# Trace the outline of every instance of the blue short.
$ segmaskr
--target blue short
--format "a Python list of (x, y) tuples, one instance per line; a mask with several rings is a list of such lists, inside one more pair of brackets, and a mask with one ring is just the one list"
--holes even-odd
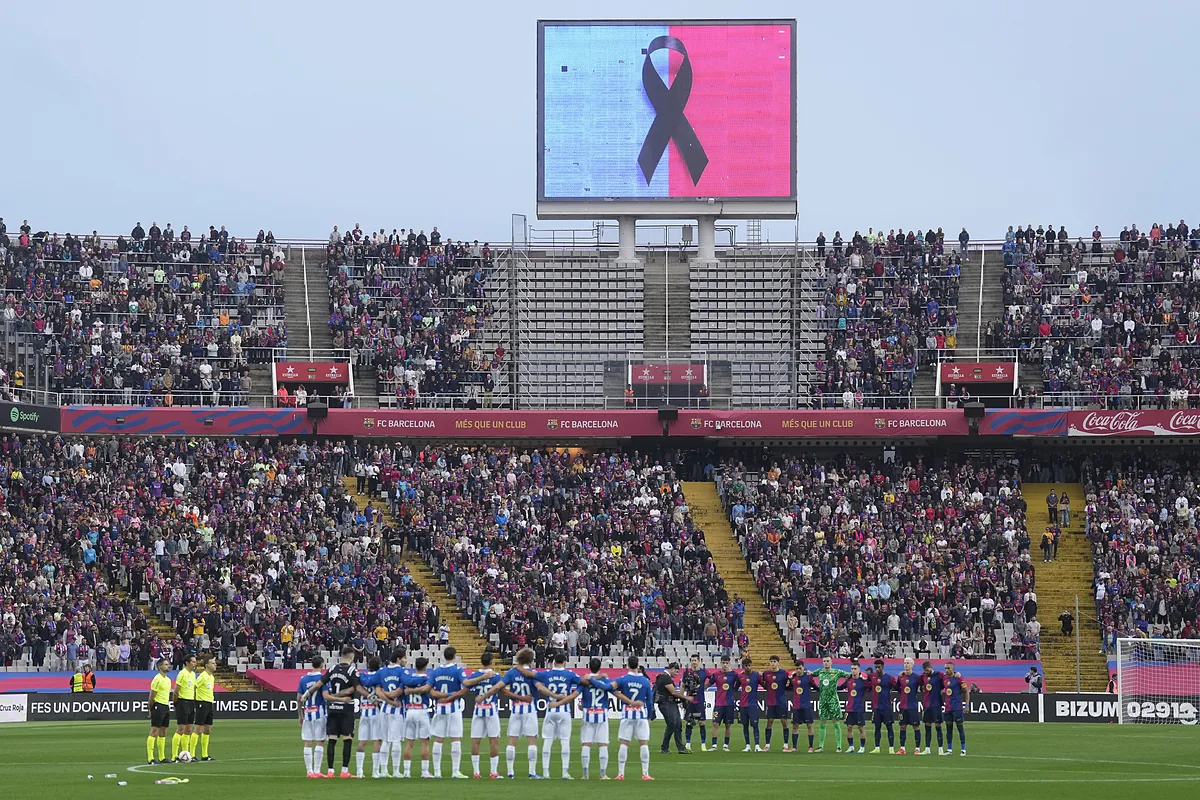
[(916, 726), (920, 724), (920, 711), (916, 708), (902, 708), (900, 711), (900, 724), (903, 726)]
[(942, 724), (943, 714), (941, 707), (927, 707), (924, 708), (923, 715), (923, 721), (927, 724)]
[(740, 720), (742, 724), (757, 723), (760, 718), (760, 710), (755, 702), (749, 706), (740, 709)]
[(785, 700), (785, 703), (778, 705), (766, 705), (766, 718), (770, 720), (778, 719), (787, 721), (788, 717), (788, 707)]
[(714, 712), (714, 724), (735, 724), (737, 721), (737, 706), (725, 705), (727, 706), (716, 706)]
[(948, 710), (944, 712), (944, 720), (948, 723), (953, 722), (962, 723), (964, 720), (964, 714), (962, 709), (956, 710)]
[(873, 720), (876, 725), (890, 725), (894, 724), (895, 719), (893, 710), (890, 708), (876, 708), (873, 713)]
[(801, 702), (792, 708), (792, 720), (793, 724), (798, 725), (802, 724), (811, 725), (814, 718), (811, 703), (805, 703)]
[(846, 726), (851, 727), (856, 726), (860, 727), (865, 725), (865, 711), (848, 711), (846, 717)]

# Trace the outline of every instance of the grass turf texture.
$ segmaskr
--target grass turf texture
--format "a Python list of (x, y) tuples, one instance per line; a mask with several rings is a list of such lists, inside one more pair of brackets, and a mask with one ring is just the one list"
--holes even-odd
[[(621, 797), (693, 792), (724, 798), (769, 798), (811, 793), (870, 796), (883, 792), (928, 790), (957, 796), (998, 798), (1118, 796), (1117, 792), (1153, 794), (1157, 800), (1168, 797), (1196, 797), (1200, 787), (1200, 731), (1196, 727), (1169, 725), (967, 723), (969, 756), (893, 756), (881, 755), (849, 755), (833, 753), (832, 731), (824, 754), (780, 753), (778, 735), (771, 753), (742, 753), (740, 730), (733, 733), (730, 753), (699, 753), (684, 755), (659, 755), (662, 727), (653, 725), (651, 770), (657, 782), (641, 783), (636, 742), (631, 748), (625, 783), (598, 782), (598, 756), (592, 755), (593, 780), (582, 783), (577, 724), (571, 771), (577, 781), (563, 784), (557, 745), (552, 756), (550, 781), (528, 781), (525, 742), (517, 745), (516, 781), (387, 780), (312, 780), (305, 778), (298, 725), (287, 721), (216, 721), (210, 752), (215, 762), (148, 766), (144, 764), (147, 724), (141, 722), (36, 723), (0, 726), (0, 785), (10, 798), (93, 797), (146, 798), (179, 797), (367, 798), (418, 792), (431, 799), (480, 797), (561, 798), (568, 789), (573, 797)], [(169, 776), (190, 778), (187, 785), (157, 786), (153, 780)], [(616, 775), (616, 722), (613, 722), (609, 776)], [(463, 770), (470, 773), (469, 740), (464, 740)], [(448, 743), (443, 764), (443, 776), (450, 775)], [(500, 768), (503, 773), (506, 738), (502, 738)], [(419, 772), (419, 753), (414, 753), (413, 772)], [(488, 749), (485, 742), (482, 763), (486, 770)]]

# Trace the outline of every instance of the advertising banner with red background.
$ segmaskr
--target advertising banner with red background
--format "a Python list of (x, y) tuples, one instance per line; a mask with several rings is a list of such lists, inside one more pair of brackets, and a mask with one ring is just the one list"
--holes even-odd
[(1073, 436), (1200, 436), (1200, 410), (1187, 410), (1099, 411), (1072, 411), (1067, 413), (1067, 436)]
[(676, 384), (695, 384), (697, 388), (705, 383), (706, 375), (705, 364), (666, 364), (636, 363), (630, 365), (628, 382), (635, 387), (642, 385), (652, 385), (656, 386)]
[(349, 384), (349, 362), (275, 362), (274, 367), (277, 383), (334, 384)]
[(901, 411), (839, 410), (805, 411), (702, 411), (680, 411), (678, 422), (673, 425), (670, 435), (693, 435), (731, 438), (740, 437), (794, 438), (799, 437), (912, 437), (968, 434), (968, 424), (962, 410)]
[(641, 411), (444, 411), (344, 409), (331, 409), (327, 419), (321, 422), (318, 430), (321, 435), (346, 436), (398, 436), (440, 438), (543, 438), (550, 437), (577, 438), (662, 436), (662, 428), (655, 410)]
[(942, 383), (964, 384), (1013, 383), (1015, 374), (1015, 364), (1010, 362), (957, 362), (955, 363), (944, 363), (940, 365)]

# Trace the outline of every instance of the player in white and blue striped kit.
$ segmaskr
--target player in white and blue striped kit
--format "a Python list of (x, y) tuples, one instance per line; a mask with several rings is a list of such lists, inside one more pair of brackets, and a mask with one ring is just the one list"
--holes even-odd
[(582, 679), (582, 707), (583, 721), (581, 729), (581, 759), (584, 780), (590, 778), (590, 764), (593, 745), (597, 745), (599, 749), (600, 780), (610, 780), (606, 774), (609, 756), (609, 718), (610, 698), (613, 687), (612, 683), (599, 674), (602, 662), (599, 658), (592, 658), (589, 663), (590, 674)]
[[(380, 705), (382, 701), (376, 694), (376, 689), (379, 685), (380, 658), (373, 656), (368, 660), (368, 670), (360, 674), (360, 683), (357, 689), (360, 696), (359, 705), (359, 722), (356, 758), (356, 778), (363, 778), (363, 767), (365, 759), (365, 747), (370, 741), (372, 749), (372, 778), (379, 778), (381, 765), (385, 764), (386, 755), (381, 759), (380, 754), (381, 746), (386, 734), (386, 718), (380, 715)], [(382, 767), (386, 776), (386, 766)]]
[(389, 666), (383, 668), (376, 675), (378, 686), (377, 694), (380, 695), (380, 709), (384, 739), (381, 777), (386, 777), (389, 752), (392, 766), (391, 777), (399, 779), (402, 775), (402, 754), (404, 737), (405, 717), (402, 699), (386, 699), (396, 696), (404, 678), (410, 671), (405, 665), (406, 651), (404, 647), (398, 647), (392, 651)]
[(327, 708), (323, 693), (309, 690), (320, 682), (324, 674), (322, 670), (324, 659), (320, 656), (314, 656), (311, 662), (313, 670), (300, 678), (297, 696), (303, 699), (299, 706), (307, 778), (322, 778), (322, 765), (324, 761), (324, 747), (326, 735)]
[(654, 780), (649, 773), (650, 754), (649, 743), (649, 722), (648, 705), (651, 701), (653, 692), (650, 682), (638, 668), (639, 662), (637, 656), (630, 656), (628, 660), (629, 673), (616, 679), (614, 683), (614, 695), (623, 703), (622, 714), (618, 734), (619, 743), (617, 780), (623, 780), (629, 741), (636, 738), (640, 744), (640, 754), (644, 781)]
[(553, 656), (553, 669), (538, 673), (538, 682), (559, 698), (548, 704), (543, 724), (543, 745), (542, 756), (543, 776), (549, 778), (552, 746), (555, 740), (559, 741), (563, 780), (572, 780), (569, 770), (573, 712), (573, 702), (580, 694), (581, 681), (576, 673), (566, 668), (567, 652), (559, 650)]
[(468, 678), (462, 666), (455, 661), (457, 653), (455, 647), (449, 646), (444, 649), (444, 664), (428, 672), (433, 687), (446, 696), (435, 704), (432, 731), (434, 739), (433, 748), (433, 773), (435, 778), (441, 778), (441, 765), (444, 739), (451, 738), (451, 749), (452, 779), (464, 779), (468, 776), (461, 773), (461, 742), (463, 730), (462, 717), (465, 696), (470, 688), (481, 682), (491, 671)]
[(498, 772), (500, 725), (498, 698), (490, 696), (485, 700), (480, 698), (502, 679), (490, 669), (493, 659), (492, 651), (485, 651), (481, 656), (481, 661), (484, 671), (475, 674), (472, 679), (479, 678), (475, 686), (476, 695), (471, 723), (471, 756), (473, 768), (473, 777), (477, 779), (481, 778), (480, 765), (480, 740), (487, 737), (490, 742), (490, 769), (489, 776), (492, 780), (501, 778)]

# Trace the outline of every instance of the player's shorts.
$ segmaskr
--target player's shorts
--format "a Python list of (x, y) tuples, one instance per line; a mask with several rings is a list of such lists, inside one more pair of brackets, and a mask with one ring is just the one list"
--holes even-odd
[(944, 713), (944, 721), (947, 723), (962, 723), (964, 720), (964, 713), (962, 709), (956, 710), (946, 710)]
[(583, 721), (581, 729), (581, 744), (588, 744), (592, 743), (604, 745), (609, 744), (610, 738), (610, 727), (608, 722), (591, 722)]
[(618, 733), (618, 741), (649, 740), (650, 730), (649, 721), (645, 719), (621, 719), (619, 724)]
[(514, 714), (510, 716), (507, 726), (507, 733), (509, 737), (534, 737), (538, 736), (538, 718), (536, 713), (528, 713), (524, 714)]
[(196, 701), (195, 706), (195, 724), (202, 726), (210, 726), (213, 724), (214, 712), (214, 703), (211, 701)]
[(183, 725), (190, 725), (194, 724), (195, 718), (195, 701), (186, 699), (177, 699), (175, 705), (176, 719), (178, 724)]
[(442, 738), (462, 739), (463, 734), (463, 720), (461, 711), (448, 714), (435, 714), (432, 720), (431, 729), (433, 737)]
[(302, 741), (323, 741), (328, 738), (327, 729), (327, 718), (323, 716), (317, 719), (306, 719), (302, 720)]
[(353, 711), (332, 711), (328, 712), (326, 727), (327, 738), (331, 739), (343, 737), (353, 738), (355, 729), (355, 717)]
[(865, 711), (848, 711), (846, 717), (846, 724), (848, 727), (853, 726), (865, 726)]
[(886, 725), (890, 725), (894, 724), (895, 718), (894, 711), (889, 707), (884, 707), (880, 706), (875, 708), (873, 712), (873, 721), (877, 724)]
[(900, 708), (900, 724), (903, 726), (917, 726), (920, 722), (920, 715), (918, 709), (914, 708)]
[(714, 710), (714, 724), (737, 724), (737, 706), (727, 705), (725, 706), (717, 706)]
[(811, 725), (814, 719), (813, 711), (810, 703), (801, 703), (793, 705), (791, 717), (793, 724), (800, 725), (800, 724)]
[(404, 737), (406, 740), (429, 739), (431, 735), (431, 726), (429, 713), (423, 709), (409, 709), (405, 715)]
[(360, 717), (357, 738), (361, 741), (380, 741), (385, 738), (387, 723), (383, 716), (378, 714)]
[(572, 712), (551, 712), (546, 714), (543, 720), (543, 738), (550, 740), (569, 740), (571, 737), (573, 717)]
[(155, 703), (151, 710), (150, 724), (152, 727), (159, 728), (167, 727), (170, 723), (170, 709), (169, 705), (160, 703)]
[(926, 706), (923, 711), (923, 721), (927, 724), (942, 724), (943, 714), (941, 707), (930, 707)]
[(753, 703), (752, 704), (739, 710), (739, 718), (741, 723), (745, 724), (753, 722), (757, 722), (760, 718), (760, 712), (757, 704)]
[(788, 707), (786, 703), (779, 705), (766, 705), (766, 718), (769, 720), (773, 720), (777, 719), (786, 721), (788, 718)]
[(498, 715), (493, 715), (489, 716), (476, 716), (471, 719), (470, 736), (473, 739), (492, 738), (499, 738), (501, 730), (500, 719)]
[(385, 729), (384, 740), (390, 743), (399, 743), (404, 741), (405, 717), (403, 714), (385, 714), (381, 716), (385, 721)]

